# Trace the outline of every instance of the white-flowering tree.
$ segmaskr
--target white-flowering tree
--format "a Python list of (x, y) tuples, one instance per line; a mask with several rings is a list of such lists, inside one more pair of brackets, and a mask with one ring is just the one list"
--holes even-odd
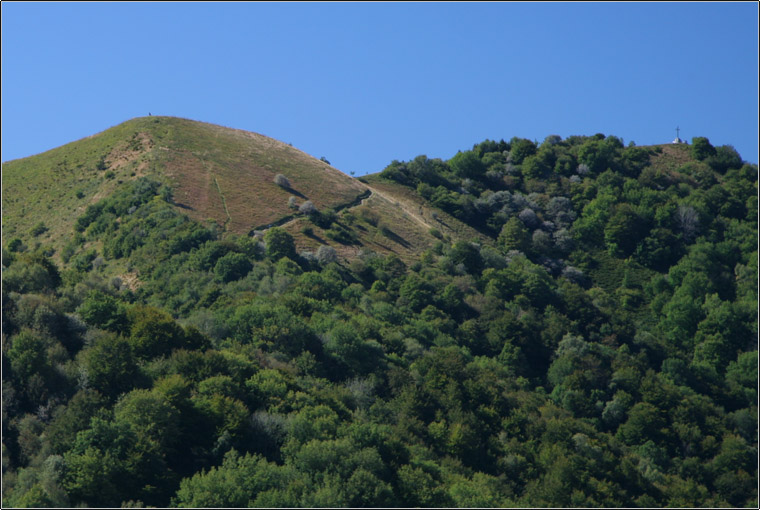
[(306, 200), (299, 208), (299, 212), (300, 212), (306, 215), (310, 215), (318, 211), (315, 205), (309, 200)]
[(332, 247), (327, 245), (320, 245), (316, 253), (316, 257), (320, 264), (325, 265), (337, 261), (337, 254), (336, 250)]
[(288, 179), (282, 174), (277, 174), (274, 178), (274, 183), (279, 186), (283, 188), (290, 188), (290, 183)]

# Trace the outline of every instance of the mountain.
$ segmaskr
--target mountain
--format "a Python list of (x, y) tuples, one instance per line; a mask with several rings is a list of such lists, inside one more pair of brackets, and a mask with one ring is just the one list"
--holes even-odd
[[(171, 185), (174, 195), (174, 203), (196, 221), (216, 221), (226, 232), (247, 233), (257, 226), (270, 223), (292, 213), (287, 204), (290, 194), (311, 200), (318, 208), (333, 207), (353, 201), (366, 190), (366, 186), (318, 160), (286, 144), (258, 134), (183, 119), (166, 117), (145, 117), (131, 120), (103, 132), (36, 156), (3, 164), (3, 199), (9, 231), (4, 236), (23, 233), (44, 217), (60, 217), (60, 225), (48, 226), (54, 233), (72, 226), (75, 219), (87, 206), (106, 196), (121, 183), (143, 176), (154, 178)], [(292, 189), (283, 189), (272, 182), (276, 174), (286, 174)], [(31, 203), (39, 204), (36, 209), (45, 214), (37, 214), (27, 205)]]
[[(109, 195), (123, 183), (145, 176), (171, 186), (174, 204), (195, 221), (216, 223), (224, 233), (249, 234), (274, 224), (283, 224), (295, 237), (299, 249), (315, 248), (321, 244), (333, 244), (317, 226), (315, 236), (301, 235), (297, 210), (288, 203), (292, 196), (297, 205), (309, 200), (319, 210), (337, 210), (358, 206), (359, 213), (371, 209), (377, 220), (400, 231), (387, 237), (372, 232), (357, 231), (361, 242), (350, 248), (337, 247), (344, 256), (355, 254), (362, 246), (383, 252), (395, 252), (406, 259), (433, 244), (436, 239), (430, 235), (430, 210), (426, 221), (420, 212), (428, 207), (409, 197), (396, 196), (399, 191), (387, 187), (381, 192), (284, 143), (259, 134), (180, 118), (152, 116), (130, 120), (100, 133), (35, 156), (3, 163), (3, 244), (12, 238), (46, 243), (58, 250), (64, 245), (77, 217), (90, 205)], [(436, 223), (437, 228), (466, 236), (478, 236), (477, 232), (451, 218), (452, 228)], [(283, 174), (290, 184), (286, 187), (275, 185), (274, 177)], [(36, 227), (44, 232), (35, 236), (29, 233)]]
[(715, 147), (703, 136), (690, 143), (636, 147), (610, 135), (485, 140), (445, 161), (421, 155), (409, 161), (392, 160), (382, 172), (355, 179), (289, 146), (260, 135), (182, 119), (139, 118), (49, 152), (3, 164), (2, 331), (3, 507), (523, 507), (758, 507), (757, 369), (758, 357), (758, 169), (729, 146)]

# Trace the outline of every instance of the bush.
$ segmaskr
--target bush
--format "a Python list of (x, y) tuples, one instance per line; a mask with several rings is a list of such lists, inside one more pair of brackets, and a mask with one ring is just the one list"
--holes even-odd
[(274, 178), (274, 183), (279, 186), (283, 188), (290, 188), (291, 185), (288, 179), (282, 174), (277, 174)]
[(44, 222), (40, 221), (30, 230), (30, 234), (35, 237), (36, 237), (42, 234), (48, 230), (49, 229), (45, 226)]
[(12, 253), (15, 252), (19, 252), (24, 251), (24, 246), (22, 240), (17, 237), (10, 240), (7, 244), (7, 250)]
[(472, 151), (468, 151), (464, 152), (459, 152), (448, 161), (449, 165), (456, 175), (463, 178), (479, 179), (485, 174), (486, 168), (483, 164), (478, 156)]
[(316, 257), (320, 264), (325, 265), (337, 261), (337, 253), (335, 249), (330, 246), (326, 245), (321, 245), (318, 249), (316, 253)]
[(710, 143), (708, 138), (704, 137), (694, 137), (692, 140), (691, 153), (692, 157), (697, 160), (701, 161), (711, 156), (716, 156), (716, 150)]
[(231, 252), (219, 258), (215, 266), (215, 272), (220, 279), (224, 282), (228, 282), (240, 279), (246, 275), (253, 267), (245, 255), (241, 253)]
[(391, 238), (392, 238), (394, 234), (392, 230), (385, 224), (381, 223), (378, 227), (381, 234), (386, 237)]
[(295, 244), (291, 235), (286, 231), (279, 227), (274, 227), (267, 230), (264, 236), (264, 240), (266, 245), (266, 254), (272, 261), (276, 261), (283, 257), (287, 257), (292, 259), (296, 258)]
[(118, 300), (106, 294), (96, 291), (91, 291), (89, 295), (77, 309), (77, 312), (86, 324), (117, 333), (124, 331), (128, 325), (125, 308)]
[(300, 212), (306, 215), (311, 215), (317, 212), (317, 209), (315, 205), (309, 200), (308, 200), (302, 204), (299, 208), (299, 212)]
[(325, 231), (325, 235), (329, 238), (342, 244), (354, 244), (357, 240), (356, 235), (351, 231), (336, 223), (332, 227)]

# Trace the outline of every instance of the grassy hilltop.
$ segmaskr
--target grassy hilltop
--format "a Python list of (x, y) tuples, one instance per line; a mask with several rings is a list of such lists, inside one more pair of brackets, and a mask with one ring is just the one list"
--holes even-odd
[[(43, 243), (59, 250), (64, 246), (76, 219), (87, 207), (108, 196), (122, 184), (145, 176), (171, 186), (173, 203), (194, 221), (217, 224), (222, 232), (246, 235), (275, 223), (282, 224), (295, 236), (299, 248), (307, 249), (323, 244), (333, 244), (345, 257), (354, 254), (363, 246), (382, 252), (394, 252), (406, 259), (431, 246), (437, 240), (429, 234), (430, 223), (409, 217), (419, 215), (418, 204), (404, 211), (395, 196), (403, 190), (388, 190), (381, 196), (372, 197), (367, 185), (286, 144), (259, 134), (178, 118), (156, 116), (133, 119), (100, 133), (35, 156), (3, 163), (3, 245), (16, 236), (28, 244)], [(305, 236), (300, 231), (304, 221), (299, 221), (298, 205), (311, 201), (318, 210), (344, 209), (349, 206), (359, 206), (356, 211), (360, 216), (370, 209), (369, 224), (355, 232), (361, 241), (348, 248), (332, 242), (317, 225), (316, 236)], [(479, 235), (456, 219), (450, 219), (451, 227), (435, 225), (459, 237)], [(290, 186), (278, 186), (273, 180), (280, 173), (287, 178)], [(288, 202), (292, 196), (295, 201), (295, 208)], [(390, 226), (400, 232), (389, 233)]]
[[(86, 206), (108, 195), (122, 183), (145, 175), (171, 185), (175, 203), (197, 222), (214, 221), (230, 232), (247, 233), (255, 226), (268, 224), (291, 212), (287, 205), (290, 194), (300, 194), (320, 208), (333, 207), (353, 200), (366, 189), (363, 185), (324, 163), (286, 144), (258, 134), (183, 119), (167, 117), (144, 117), (131, 120), (103, 132), (36, 156), (8, 162), (3, 165), (4, 241), (15, 235), (23, 236), (42, 221), (50, 232), (41, 239), (57, 246)], [(283, 189), (272, 182), (277, 173), (288, 175), (292, 190)]]

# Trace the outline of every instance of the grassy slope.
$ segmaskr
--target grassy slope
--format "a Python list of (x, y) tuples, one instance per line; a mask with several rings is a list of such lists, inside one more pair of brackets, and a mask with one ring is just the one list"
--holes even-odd
[[(446, 213), (433, 207), (411, 189), (394, 182), (381, 179), (377, 174), (362, 178), (372, 194), (355, 206), (341, 211), (337, 222), (354, 232), (359, 240), (356, 244), (344, 245), (330, 240), (324, 231), (304, 218), (297, 218), (283, 226), (294, 238), (298, 249), (314, 251), (322, 244), (333, 246), (342, 258), (356, 257), (362, 249), (384, 254), (395, 254), (408, 263), (418, 259), (419, 254), (432, 247), (441, 238), (447, 238), (452, 241), (461, 240), (471, 240), (493, 245), (493, 240)], [(301, 230), (305, 227), (311, 227), (314, 232), (306, 236)], [(440, 237), (431, 234), (432, 229), (438, 230)]]
[(660, 154), (655, 154), (650, 157), (651, 164), (656, 167), (663, 170), (674, 171), (687, 162), (694, 161), (691, 155), (691, 146), (686, 144), (661, 144), (663, 145), (648, 146), (645, 148), (661, 149)]
[[(319, 208), (335, 207), (352, 201), (366, 190), (366, 186), (324, 163), (286, 144), (258, 134), (183, 119), (167, 117), (144, 117), (131, 120), (100, 133), (35, 156), (3, 163), (3, 224), (2, 243), (16, 236), (31, 245), (39, 241), (59, 249), (70, 234), (74, 222), (87, 206), (109, 195), (120, 183), (145, 175), (170, 183), (174, 189), (175, 201), (190, 217), (202, 222), (211, 220), (225, 226), (229, 232), (244, 233), (292, 213), (287, 204), (289, 196), (298, 194), (300, 203), (310, 198)], [(273, 179), (280, 172), (291, 181), (292, 190), (285, 190), (274, 184)], [(29, 231), (42, 221), (49, 230), (35, 238)]]
[[(297, 195), (299, 203), (309, 199), (319, 208), (335, 207), (352, 201), (366, 189), (363, 184), (322, 162), (286, 144), (259, 134), (181, 119), (162, 122), (162, 129), (156, 131), (156, 162), (174, 184), (176, 202), (187, 208), (188, 215), (199, 221), (211, 219), (227, 227), (228, 231), (241, 234), (273, 222), (294, 212), (288, 207), (288, 197)], [(273, 183), (276, 174), (284, 174), (291, 182), (291, 190), (286, 190)]]
[[(139, 120), (133, 120), (92, 136), (37, 155), (4, 163), (2, 169), (2, 244), (14, 237), (19, 237), (29, 244), (34, 241), (29, 232), (31, 228), (41, 222), (49, 229), (36, 240), (59, 248), (71, 233), (74, 221), (88, 205), (108, 195), (122, 182), (147, 172), (151, 142), (147, 137), (137, 136)], [(101, 159), (108, 169), (97, 169)]]
[[(350, 258), (363, 249), (396, 254), (406, 261), (434, 245), (437, 239), (430, 231), (435, 228), (444, 237), (491, 242), (488, 238), (442, 211), (435, 210), (413, 191), (375, 176), (367, 176), (365, 184), (286, 144), (259, 134), (178, 118), (157, 116), (136, 118), (97, 134), (38, 155), (3, 164), (3, 244), (13, 237), (19, 237), (30, 246), (40, 242), (60, 250), (71, 234), (74, 221), (91, 204), (109, 195), (121, 183), (146, 175), (170, 184), (174, 191), (174, 202), (190, 217), (203, 223), (216, 222), (229, 232), (245, 235), (295, 213), (288, 205), (289, 196), (296, 196), (299, 204), (310, 199), (319, 209), (338, 208), (357, 201), (357, 197), (372, 191), (369, 197), (342, 211), (338, 222), (355, 232), (359, 242), (352, 245), (343, 245), (329, 239), (322, 230), (298, 215), (284, 226), (295, 238), (299, 249), (316, 250), (320, 244), (333, 245), (343, 257)], [(283, 189), (273, 183), (276, 174), (284, 174), (291, 182), (291, 189)], [(42, 221), (49, 230), (35, 237), (29, 231)], [(300, 230), (308, 224), (315, 230), (310, 237)]]

